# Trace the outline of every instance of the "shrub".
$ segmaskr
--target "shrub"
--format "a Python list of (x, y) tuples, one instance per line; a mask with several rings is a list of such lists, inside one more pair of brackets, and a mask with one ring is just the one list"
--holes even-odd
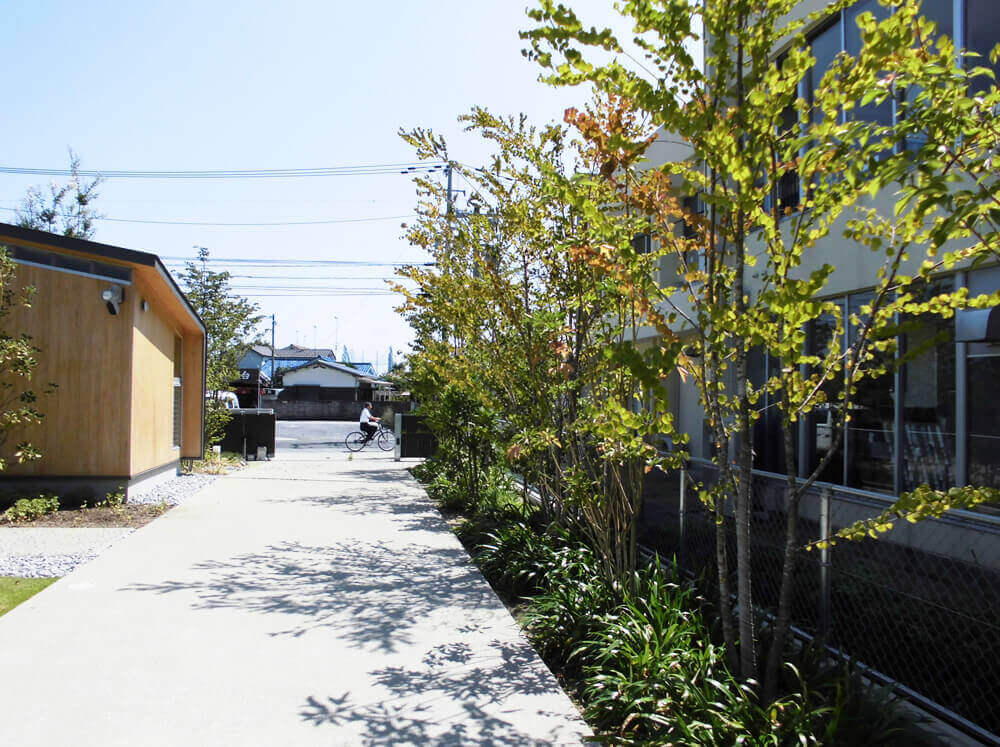
[(126, 492), (123, 488), (117, 491), (107, 492), (104, 500), (97, 505), (112, 508), (118, 508), (124, 505), (126, 501)]
[(565, 558), (570, 564), (589, 568), (592, 572), (587, 575), (573, 573), (548, 581), (546, 590), (533, 598), (524, 620), (526, 632), (540, 655), (548, 661), (556, 664), (572, 677), (578, 674), (578, 662), (570, 659), (580, 641), (588, 639), (602, 623), (603, 618), (618, 601), (618, 590), (607, 584), (600, 572), (599, 566), (592, 555), (581, 556), (568, 549)]
[(23, 498), (16, 501), (14, 505), (9, 508), (4, 512), (3, 516), (8, 522), (29, 521), (57, 511), (59, 507), (59, 498), (52, 493), (43, 493), (34, 498)]
[(637, 572), (622, 602), (599, 620), (592, 633), (573, 651), (572, 658), (580, 660), (584, 677), (581, 692), (588, 718), (600, 727), (614, 732), (614, 740), (621, 743), (664, 744), (818, 744), (812, 733), (827, 709), (820, 707), (806, 708), (807, 698), (797, 692), (765, 708), (759, 706), (752, 686), (740, 684), (727, 670), (723, 648), (714, 644), (699, 611), (693, 588), (668, 581), (657, 565)]
[(586, 574), (592, 569), (592, 553), (583, 545), (572, 541), (568, 532), (553, 525), (540, 531), (522, 521), (503, 525), (486, 536), (478, 548), (475, 558), (483, 572), (495, 586), (517, 595), (531, 595), (551, 588), (560, 581)]

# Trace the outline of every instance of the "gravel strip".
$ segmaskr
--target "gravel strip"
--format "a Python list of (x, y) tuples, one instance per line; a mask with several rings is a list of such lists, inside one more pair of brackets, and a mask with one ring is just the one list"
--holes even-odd
[(164, 502), (172, 506), (180, 504), (192, 495), (216, 480), (220, 475), (202, 474), (183, 474), (172, 477), (145, 490), (130, 492), (128, 498), (128, 503), (145, 504), (157, 504)]
[(81, 564), (94, 558), (107, 547), (135, 530), (131, 528), (0, 528), (0, 575), (30, 578), (63, 576)]
[(61, 577), (68, 574), (80, 565), (94, 559), (98, 554), (87, 554), (51, 555), (0, 557), (0, 576), (9, 576), (23, 578), (44, 578)]

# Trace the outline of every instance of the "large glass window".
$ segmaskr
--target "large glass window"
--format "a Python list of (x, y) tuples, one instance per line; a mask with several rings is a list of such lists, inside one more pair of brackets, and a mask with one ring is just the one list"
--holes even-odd
[[(808, 91), (811, 101), (813, 92), (818, 88), (825, 72), (829, 69), (837, 55), (842, 51), (842, 41), (841, 20), (839, 14), (836, 20), (813, 36), (810, 41), (811, 51), (816, 60), (807, 79)], [(813, 111), (813, 121), (819, 121), (819, 112)]]
[[(989, 62), (989, 53), (1000, 41), (1000, 3), (996, 0), (965, 0), (966, 5), (965, 24), (965, 47), (970, 51), (977, 53), (980, 57), (970, 59), (969, 64), (973, 67), (982, 66), (991, 68), (995, 74), (1000, 75), (1000, 64), (994, 65)], [(975, 79), (972, 92), (982, 92), (997, 84), (996, 81), (985, 77)]]
[[(877, 20), (881, 21), (889, 16), (889, 9), (882, 5), (876, 0), (862, 0), (845, 11), (845, 50), (852, 56), (859, 56), (863, 43), (860, 29), (857, 24), (857, 17), (863, 13), (868, 12), (873, 14)], [(865, 121), (884, 126), (891, 126), (893, 122), (893, 103), (891, 95), (880, 103), (873, 102), (863, 106), (856, 106), (851, 114), (851, 118), (860, 121)]]
[[(967, 372), (968, 478), (969, 484), (1000, 488), (1000, 398), (997, 394), (997, 388), (1000, 381), (1000, 343), (968, 343)], [(1000, 267), (970, 272), (967, 283), (972, 297), (1000, 290)]]
[[(888, 372), (875, 378), (864, 378), (857, 384), (850, 408), (850, 419), (846, 433), (847, 459), (845, 464), (846, 482), (848, 486), (880, 492), (892, 492), (894, 488), (894, 427), (895, 399), (892, 355), (878, 351), (872, 366), (885, 366)], [(863, 317), (862, 308), (873, 300), (870, 293), (852, 295), (849, 300), (849, 314)], [(854, 344), (858, 333), (857, 327), (851, 323), (848, 339)]]
[[(806, 420), (808, 468), (810, 474), (816, 469), (833, 447), (840, 412), (837, 404), (843, 388), (843, 377), (838, 377), (823, 383), (823, 390), (826, 395), (827, 403), (816, 408), (810, 413)], [(807, 344), (810, 355), (822, 356), (833, 349), (839, 351), (843, 350), (843, 340), (836, 335), (836, 318), (831, 315), (824, 315), (811, 322)], [(843, 440), (819, 476), (820, 480), (842, 485), (844, 464), (843, 453)], [(843, 306), (840, 313), (843, 319)]]
[[(777, 406), (779, 395), (764, 392), (759, 399), (756, 406), (760, 414), (754, 424), (752, 436), (754, 464), (755, 469), (784, 474), (786, 470), (784, 443), (784, 435), (782, 427), (782, 412)], [(768, 354), (761, 347), (755, 347), (750, 352), (748, 363), (748, 371), (751, 384), (756, 388), (763, 387), (780, 365), (778, 359)]]
[(939, 34), (954, 39), (954, 13), (953, 0), (923, 0), (921, 4), (921, 15), (927, 19), (935, 22)]
[[(936, 24), (939, 35), (954, 38), (954, 15), (953, 0), (923, 0), (921, 7), (921, 14), (927, 19), (932, 21)], [(919, 149), (926, 141), (926, 135), (912, 135), (907, 138), (906, 149), (913, 151)], [(905, 91), (905, 101), (909, 103), (914, 101), (919, 94), (920, 88), (912, 87)], [(905, 116), (905, 109), (901, 107), (897, 112), (897, 117)]]
[[(903, 412), (902, 491), (909, 491), (923, 484), (944, 490), (956, 485), (955, 462), (955, 362), (954, 319), (945, 319), (935, 314), (926, 314), (906, 319), (903, 326), (905, 346), (909, 359), (902, 370), (903, 386)], [(925, 300), (953, 290), (951, 278), (929, 283), (921, 289), (919, 300)]]
[(862, 41), (861, 32), (857, 23), (857, 18), (864, 13), (871, 13), (879, 22), (889, 17), (890, 11), (877, 0), (861, 0), (845, 10), (845, 49), (852, 56), (858, 56), (862, 47)]

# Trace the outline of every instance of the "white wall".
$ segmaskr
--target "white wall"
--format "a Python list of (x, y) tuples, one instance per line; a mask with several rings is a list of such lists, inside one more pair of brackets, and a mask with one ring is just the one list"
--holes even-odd
[(305, 366), (286, 373), (283, 377), (283, 386), (294, 386), (348, 387), (354, 388), (357, 386), (358, 377), (333, 369), (321, 366)]

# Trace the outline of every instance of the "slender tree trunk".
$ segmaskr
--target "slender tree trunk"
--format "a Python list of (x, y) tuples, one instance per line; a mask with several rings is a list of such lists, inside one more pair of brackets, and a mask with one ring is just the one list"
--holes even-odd
[[(735, 495), (735, 523), (736, 527), (738, 599), (740, 638), (740, 671), (744, 679), (757, 678), (757, 657), (756, 634), (752, 596), (751, 536), (752, 466), (752, 453), (749, 430), (743, 430), (738, 443), (737, 480)], [(747, 428), (750, 420), (745, 413), (741, 413), (742, 427)], [(746, 368), (745, 355), (737, 369)], [(744, 403), (741, 408), (746, 406), (744, 380), (742, 396)]]
[[(735, 495), (735, 513), (737, 556), (737, 572), (740, 639), (740, 669), (743, 679), (755, 678), (757, 674), (757, 651), (752, 592), (751, 543), (750, 525), (752, 490), (752, 459), (750, 402), (748, 396), (747, 339), (734, 339), (737, 410), (738, 430), (737, 476)], [(738, 318), (746, 311), (744, 280), (746, 258), (745, 215), (741, 206), (737, 212), (734, 299)], [(737, 46), (737, 108), (742, 110), (744, 103), (743, 73), (744, 51), (742, 41)], [(739, 29), (741, 34), (747, 18), (740, 16)], [(742, 194), (742, 186), (738, 180), (735, 185), (737, 196)]]
[[(719, 599), (719, 608), (727, 654), (727, 660), (734, 670), (738, 660), (737, 632), (733, 615), (732, 598), (729, 575), (724, 495), (728, 492), (724, 487), (733, 483), (728, 458), (721, 461), (726, 467), (720, 469), (719, 478), (721, 489), (717, 492), (715, 500), (716, 548), (716, 562), (718, 577)], [(726, 436), (722, 435), (716, 438), (719, 450), (728, 453), (729, 444)], [(717, 427), (718, 432), (722, 433), (722, 427), (720, 423)]]
[(777, 691), (780, 664), (783, 658), (785, 644), (790, 627), (793, 584), (796, 561), (798, 513), (802, 493), (797, 488), (792, 423), (786, 420), (783, 424), (783, 432), (786, 468), (786, 522), (784, 552), (777, 613), (772, 639), (765, 667), (763, 703), (767, 704), (773, 701)]

